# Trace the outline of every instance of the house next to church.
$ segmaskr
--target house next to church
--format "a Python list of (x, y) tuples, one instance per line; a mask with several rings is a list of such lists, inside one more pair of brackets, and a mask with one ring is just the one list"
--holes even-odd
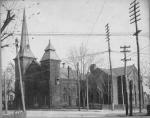
[[(130, 95), (129, 82), (132, 81), (132, 103), (134, 107), (138, 107), (139, 105), (139, 95), (138, 76), (138, 72), (135, 66), (136, 65), (133, 65), (127, 66), (127, 79), (125, 79), (124, 71), (124, 67), (114, 68), (112, 68), (112, 79), (111, 81), (110, 70), (108, 69), (97, 68), (96, 65), (93, 64), (93, 70), (88, 78), (89, 80), (89, 103), (92, 104), (103, 104), (103, 108), (107, 105), (111, 105), (113, 100), (113, 103), (115, 108), (123, 108), (124, 104), (126, 104), (126, 103), (128, 99), (128, 104), (130, 105), (129, 101), (130, 97), (129, 97)], [(141, 85), (141, 89), (140, 87), (141, 93), (141, 103), (142, 107), (144, 105), (143, 90), (142, 83), (140, 83)], [(113, 88), (111, 91), (111, 83), (113, 83)], [(112, 98), (112, 93), (111, 95), (113, 89), (113, 99)], [(127, 99), (126, 96), (126, 90), (127, 92)]]

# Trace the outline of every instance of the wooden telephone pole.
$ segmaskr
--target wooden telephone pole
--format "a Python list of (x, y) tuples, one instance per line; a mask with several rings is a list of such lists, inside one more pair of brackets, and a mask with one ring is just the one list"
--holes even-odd
[(23, 109), (23, 112), (26, 112), (25, 106), (24, 93), (22, 79), (22, 74), (21, 70), (20, 61), (18, 50), (18, 39), (15, 40), (16, 48), (17, 60), (18, 64), (19, 76), (20, 85), (21, 93), (21, 97)]
[[(50, 53), (49, 55), (50, 59), (49, 63), (50, 61), (49, 66), (49, 77), (50, 77), (48, 81), (49, 85), (48, 83), (49, 92), (48, 96), (49, 100), (49, 105), (48, 105), (51, 110), (52, 108), (52, 87), (51, 74), (51, 51), (49, 51)], [(51, 44), (51, 40), (49, 40), (49, 46)]]
[(79, 71), (79, 63), (77, 63), (77, 74), (78, 86), (78, 109), (80, 112), (80, 84)]
[(135, 28), (136, 30), (134, 34), (132, 34), (136, 37), (137, 51), (137, 59), (138, 73), (138, 82), (139, 96), (139, 112), (141, 112), (141, 94), (142, 96), (141, 91), (141, 82), (140, 67), (140, 54), (138, 36), (141, 31), (141, 30), (138, 29), (138, 24), (136, 23), (142, 19), (139, 18), (140, 14), (139, 11), (140, 13), (139, 6), (140, 8), (139, 4), (140, 3), (135, 0), (130, 4), (130, 9), (129, 7), (130, 13), (129, 11), (130, 15), (130, 19), (131, 17), (130, 21), (130, 25), (131, 24), (135, 23)]
[(71, 83), (70, 78), (70, 67), (69, 66), (67, 67), (68, 73), (68, 82), (67, 87), (68, 99), (68, 105), (71, 106), (71, 97), (70, 93), (71, 95), (70, 86)]
[(129, 92), (130, 90), (129, 94), (130, 93), (129, 97), (130, 101), (130, 116), (134, 115), (133, 114), (132, 99), (133, 96), (132, 95), (133, 83), (133, 81), (131, 79), (129, 82)]
[(124, 53), (124, 58), (120, 60), (124, 61), (124, 69), (125, 83), (125, 92), (126, 106), (126, 115), (128, 115), (128, 89), (127, 85), (128, 87), (127, 74), (127, 61), (130, 61), (132, 59), (127, 59), (126, 57), (126, 53), (131, 51), (126, 49), (130, 48), (130, 46), (124, 46), (119, 48), (123, 48), (123, 51), (119, 51)]
[(89, 110), (89, 92), (88, 87), (89, 89), (88, 85), (89, 87), (88, 82), (88, 76), (89, 72), (88, 74), (89, 70), (89, 67), (87, 72), (86, 79), (86, 87), (87, 91), (86, 89), (87, 94), (86, 92), (87, 96), (86, 95), (87, 99), (87, 110)]
[[(108, 46), (109, 58), (110, 72), (111, 86), (111, 98), (112, 110), (114, 110), (114, 106), (113, 97), (113, 84), (112, 71), (112, 67), (111, 58), (111, 54), (110, 41), (110, 35), (109, 28), (109, 24), (108, 24), (105, 26), (106, 30), (106, 37), (108, 42)], [(109, 89), (109, 79), (108, 81), (108, 91)], [(109, 99), (109, 95), (108, 93), (108, 97)]]
[(1, 61), (2, 61), (1, 48), (1, 10), (2, 0), (0, 0), (0, 118), (2, 118), (2, 65)]
[(8, 107), (7, 104), (8, 106), (7, 97), (8, 99), (7, 94), (7, 86), (6, 82), (7, 84), (6, 77), (6, 73), (4, 71), (4, 86), (5, 98), (5, 114), (7, 114), (8, 108)]

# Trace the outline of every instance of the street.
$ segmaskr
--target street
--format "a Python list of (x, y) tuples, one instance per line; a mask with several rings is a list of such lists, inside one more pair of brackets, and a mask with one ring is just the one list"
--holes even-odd
[[(37, 111), (35, 110), (33, 111), (32, 109), (31, 111), (27, 111), (27, 118), (107, 118), (109, 117), (114, 118), (119, 117), (117, 118), (121, 117), (125, 117), (127, 118), (132, 116), (130, 116), (126, 117), (125, 114), (126, 113), (122, 110), (117, 110), (113, 111), (107, 110), (88, 110), (90, 111), (83, 110), (79, 111), (75, 110), (71, 110), (67, 111), (69, 110), (57, 111), (46, 111), (42, 110), (44, 111), (38, 110)], [(146, 111), (143, 111), (140, 115), (137, 111), (136, 114), (134, 111), (134, 116), (131, 117), (135, 118), (146, 118), (144, 117), (148, 118), (150, 116), (146, 116)]]

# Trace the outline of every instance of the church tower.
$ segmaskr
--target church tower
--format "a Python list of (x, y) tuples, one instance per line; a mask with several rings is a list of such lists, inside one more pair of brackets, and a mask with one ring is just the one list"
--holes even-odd
[(58, 56), (55, 51), (55, 50), (50, 41), (49, 42), (49, 43), (45, 50), (45, 52), (41, 60), (41, 70), (43, 71), (42, 76), (42, 78), (47, 80), (49, 84), (49, 94), (48, 98), (49, 102), (49, 106), (50, 108), (55, 107), (59, 104), (60, 104), (60, 93), (58, 92), (60, 92), (59, 88), (60, 90), (60, 86), (61, 85), (57, 84), (58, 79), (59, 81), (60, 67), (60, 60)]
[[(20, 48), (18, 53), (20, 61), (21, 70), (23, 81), (24, 88), (25, 86), (25, 82), (24, 84), (25, 77), (24, 77), (26, 70), (30, 64), (31, 64), (33, 60), (37, 60), (36, 59), (33, 54), (30, 48), (29, 41), (27, 26), (26, 20), (25, 9), (24, 10), (23, 15), (22, 30), (21, 35), (21, 39)], [(16, 104), (17, 106), (15, 107), (21, 107), (17, 105), (21, 104), (16, 102), (19, 102), (21, 98), (20, 99), (21, 94), (20, 93), (19, 82), (19, 78), (18, 63), (17, 55), (16, 58), (14, 59), (15, 63), (15, 74), (16, 78), (15, 89), (16, 94), (15, 98)]]

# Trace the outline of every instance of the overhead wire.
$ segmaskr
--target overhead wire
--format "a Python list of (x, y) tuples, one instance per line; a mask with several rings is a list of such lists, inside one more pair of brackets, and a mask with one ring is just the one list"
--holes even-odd
[[(104, 0), (103, 5), (99, 12), (98, 11), (98, 15), (94, 23), (93, 22), (93, 26), (92, 26), (90, 34), (92, 34), (96, 24), (99, 19), (99, 18), (103, 11), (105, 4), (106, 4), (106, 0)], [(89, 36), (86, 43), (87, 44), (88, 44)]]
[[(142, 51), (144, 49), (149, 47), (149, 45), (147, 45), (143, 47), (139, 50)], [(137, 51), (136, 51), (134, 52), (133, 52), (128, 55), (127, 56), (127, 57), (132, 56), (132, 55), (137, 53)]]
[[(104, 54), (108, 52), (109, 51), (100, 51), (102, 52), (98, 52), (85, 55), (86, 57), (89, 56), (93, 56), (101, 54)], [(60, 60), (63, 60), (65, 62), (70, 62), (72, 61), (68, 59), (70, 58), (63, 58)], [(129, 57), (129, 56), (132, 57), (137, 55), (136, 52), (137, 51), (134, 52), (129, 55), (126, 56)], [(120, 53), (121, 55), (121, 52), (120, 51), (112, 50), (110, 51), (113, 53)], [(148, 45), (145, 46), (139, 50), (141, 51), (146, 48), (150, 46)], [(139, 53), (147, 56), (150, 56), (147, 52), (146, 54), (144, 53)], [(76, 56), (75, 58), (82, 58), (80, 56)]]
[[(38, 36), (46, 36), (46, 35), (52, 35), (52, 36), (66, 36), (67, 35), (67, 36), (105, 36), (105, 34), (93, 34), (93, 33), (90, 33), (90, 34), (80, 34), (80, 33), (79, 34), (64, 34), (63, 33), (62, 34), (61, 33), (59, 34), (57, 33), (55, 34), (55, 33), (52, 33), (52, 34), (50, 33), (49, 34), (36, 33), (36, 34), (32, 34), (32, 33), (28, 35), (36, 35), (37, 36), (38, 35)], [(94, 28), (100, 16), (100, 14), (98, 14), (97, 18), (94, 24), (93, 24), (93, 28), (92, 28), (94, 30)], [(119, 33), (117, 35), (114, 35), (112, 34), (112, 36), (123, 36), (123, 34)], [(16, 34), (14, 33), (14, 35), (22, 35), (18, 33), (18, 34), (16, 33)], [(103, 11), (103, 9), (101, 9), (99, 13)], [(129, 36), (130, 34), (129, 35), (124, 35), (124, 36)], [(103, 4), (103, 7), (104, 7), (104, 4)], [(93, 32), (93, 31), (92, 31)], [(132, 34), (131, 35), (132, 35)], [(142, 36), (142, 35), (141, 35)], [(117, 52), (118, 53), (118, 52)], [(94, 55), (94, 54), (93, 54)], [(95, 54), (96, 55), (96, 54)]]
[[(48, 35), (57, 36), (98, 36), (96, 37), (101, 36), (105, 36), (105, 34), (103, 33), (93, 33), (95, 34), (89, 33), (71, 33), (65, 32), (67, 33), (55, 32), (48, 32), (40, 33), (36, 32), (38, 33), (34, 32), (36, 33), (30, 33), (27, 35), (36, 36), (50, 36)], [(132, 36), (132, 34), (120, 33), (111, 33), (111, 35), (112, 37), (117, 36)], [(140, 35), (138, 36), (148, 37), (148, 35), (142, 34), (144, 35)], [(21, 33), (19, 33), (15, 32), (14, 35), (21, 35)]]
[[(9, 1), (6, 0), (4, 4), (6, 4), (2, 7), (5, 7), (6, 11), (9, 10), (12, 10), (17, 12), (19, 13), (15, 13), (15, 19), (16, 17), (15, 22), (13, 27), (6, 27), (5, 32), (6, 33), (8, 34), (9, 32), (9, 30), (13, 31), (9, 33), (13, 33), (13, 35), (16, 30), (18, 26), (18, 22), (22, 21), (18, 14), (20, 13), (18, 12), (20, 12), (22, 8), (21, 9), (17, 9), (15, 8), (17, 4), (18, 0), (16, 1), (17, 0)], [(7, 42), (5, 42), (9, 44), (6, 45), (10, 45), (10, 43), (8, 43), (8, 39), (7, 41), (6, 39)], [(13, 38), (16, 36), (14, 35), (11, 37)], [(10, 5), (11, 5), (11, 6), (10, 7)], [(8, 8), (9, 8), (10, 9), (8, 9)], [(12, 26), (12, 25), (11, 24), (11, 26)], [(10, 29), (10, 28), (11, 28), (12, 29)]]
[[(104, 54), (108, 52), (109, 51), (100, 51), (102, 52), (91, 53), (84, 56), (91, 56), (95, 55)], [(112, 50), (111, 51), (111, 52), (116, 53), (120, 53), (121, 55), (121, 52), (120, 51)], [(144, 46), (144, 47), (140, 49), (140, 51), (150, 46), (148, 45), (146, 46)], [(136, 52), (137, 51), (133, 52), (132, 54), (128, 55), (127, 56), (127, 57), (135, 54)], [(77, 56), (74, 58), (81, 58), (81, 56)], [(65, 60), (70, 58), (62, 58), (62, 60)], [(141, 52), (141, 54), (142, 54), (142, 53)], [(143, 54), (144, 54), (144, 53), (143, 52)], [(149, 54), (148, 53), (148, 55), (149, 55)]]

